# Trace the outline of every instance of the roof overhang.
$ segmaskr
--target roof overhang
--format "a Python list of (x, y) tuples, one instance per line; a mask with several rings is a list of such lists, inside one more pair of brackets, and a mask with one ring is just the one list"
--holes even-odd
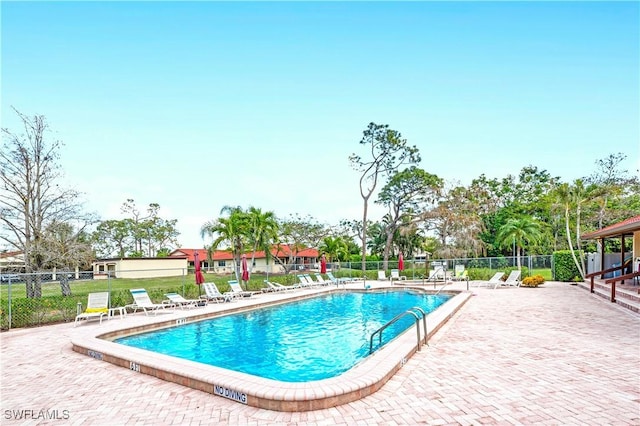
[(640, 231), (640, 216), (636, 216), (606, 227), (599, 230), (587, 233), (582, 235), (581, 239), (597, 239), (611, 237), (620, 237), (624, 235), (633, 235), (634, 232)]

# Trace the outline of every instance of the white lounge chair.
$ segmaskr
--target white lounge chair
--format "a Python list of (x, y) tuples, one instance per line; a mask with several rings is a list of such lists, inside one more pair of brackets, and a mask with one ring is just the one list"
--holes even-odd
[(431, 270), (429, 275), (426, 279), (426, 281), (436, 282), (439, 281), (446, 281), (446, 274), (445, 270), (442, 266), (438, 266), (434, 268), (436, 269)]
[(224, 302), (228, 302), (232, 301), (233, 297), (233, 293), (228, 293), (222, 294), (214, 283), (203, 283), (202, 286), (205, 291), (205, 295), (200, 296), (201, 299), (205, 299), (210, 301), (214, 301), (217, 303)]
[(229, 280), (228, 283), (235, 298), (236, 297), (248, 297), (252, 296), (253, 293), (248, 291), (244, 291), (237, 280)]
[(147, 292), (144, 288), (137, 289), (129, 289), (134, 299), (134, 303), (125, 307), (133, 309), (134, 314), (138, 309), (142, 309), (146, 316), (150, 310), (155, 313), (153, 314), (157, 316), (158, 311), (163, 310), (163, 311), (169, 308), (175, 308), (175, 305), (172, 303), (166, 303), (156, 304), (152, 302)]
[(314, 286), (314, 283), (309, 281), (306, 274), (298, 274), (297, 277), (299, 281), (298, 283), (298, 287), (301, 288), (309, 288)]
[(379, 270), (378, 273), (378, 280), (385, 281), (387, 280), (386, 274), (384, 270)]
[(325, 280), (320, 273), (314, 273), (314, 274), (316, 278), (316, 282), (320, 285), (325, 286), (331, 284), (331, 281), (329, 280)]
[(205, 302), (201, 300), (197, 299), (186, 299), (179, 294), (175, 293), (168, 293), (164, 295), (169, 299), (169, 302), (174, 304), (182, 309), (187, 308), (191, 309), (200, 306), (201, 301), (204, 305)]
[(101, 325), (103, 316), (107, 315), (108, 311), (109, 292), (97, 292), (95, 293), (89, 293), (88, 297), (87, 306), (84, 312), (83, 312), (75, 317), (74, 328), (80, 319), (90, 320), (91, 319), (99, 319)]
[(521, 282), (520, 279), (521, 275), (521, 271), (517, 270), (513, 270), (502, 284), (502, 285), (507, 286), (512, 286), (519, 287)]
[(397, 281), (406, 280), (406, 276), (400, 275), (398, 269), (392, 269), (390, 275), (390, 279), (393, 284), (394, 279), (395, 280)]
[(503, 283), (502, 279), (505, 274), (504, 272), (497, 272), (489, 279), (490, 280), (485, 282), (481, 281), (478, 282), (477, 285), (478, 286), (486, 285), (488, 287), (494, 286), (494, 290), (496, 288)]
[(331, 283), (336, 285), (336, 288), (338, 285), (342, 285), (345, 286), (348, 280), (344, 278), (337, 278), (331, 273), (333, 272), (327, 272), (327, 276), (331, 282)]
[(268, 286), (261, 291), (266, 292), (277, 292), (289, 290), (294, 289), (289, 287), (278, 283), (272, 282), (269, 281), (265, 279), (264, 282)]
[(303, 274), (303, 279), (307, 282), (309, 287), (315, 287), (321, 285), (321, 283), (315, 280), (308, 274)]

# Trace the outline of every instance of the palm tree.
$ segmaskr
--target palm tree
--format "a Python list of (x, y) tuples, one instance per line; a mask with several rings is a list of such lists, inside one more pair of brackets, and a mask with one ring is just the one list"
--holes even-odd
[(504, 225), (500, 227), (496, 236), (496, 242), (502, 247), (509, 247), (514, 243), (517, 250), (517, 262), (518, 270), (521, 270), (521, 262), (520, 257), (522, 248), (539, 241), (542, 235), (541, 230), (541, 225), (536, 221), (528, 217), (522, 217), (518, 218), (511, 218), (506, 221)]
[(384, 225), (379, 222), (376, 222), (370, 225), (367, 243), (367, 246), (371, 254), (374, 255), (382, 256), (384, 252), (384, 248), (386, 243), (386, 234), (384, 229)]
[(223, 217), (213, 221), (206, 222), (201, 228), (201, 235), (204, 239), (205, 235), (214, 239), (208, 250), (210, 255), (221, 245), (225, 243), (231, 251), (234, 259), (234, 269), (237, 281), (239, 278), (239, 269), (241, 254), (243, 253), (246, 240), (247, 219), (241, 207), (232, 207), (226, 206), (221, 209), (221, 214), (229, 213), (229, 217)]
[(256, 250), (264, 250), (267, 264), (268, 266), (271, 255), (270, 249), (273, 243), (277, 241), (279, 226), (274, 212), (269, 211), (265, 212), (258, 208), (250, 207), (247, 213), (248, 225), (248, 241), (252, 248), (251, 266), (255, 259)]
[(336, 259), (339, 260), (344, 259), (348, 254), (348, 247), (342, 237), (329, 237), (324, 238), (319, 246), (319, 250), (327, 254), (329, 258), (329, 263)]
[[(581, 230), (580, 232), (582, 206), (585, 202), (589, 201), (598, 196), (597, 187), (593, 185), (585, 187), (584, 182), (580, 179), (576, 179), (572, 186), (565, 183), (559, 186), (556, 191), (560, 203), (564, 208), (565, 224), (568, 243), (572, 257), (580, 275), (584, 278), (586, 268), (584, 262), (584, 257), (581, 257), (579, 262), (574, 250), (581, 250)], [(573, 206), (575, 208), (576, 244), (575, 249), (573, 245), (570, 224), (571, 218), (570, 211)]]

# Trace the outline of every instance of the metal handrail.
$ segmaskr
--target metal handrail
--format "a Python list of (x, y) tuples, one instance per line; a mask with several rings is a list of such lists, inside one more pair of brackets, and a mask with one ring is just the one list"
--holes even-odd
[(454, 283), (451, 281), (445, 281), (440, 289), (439, 288), (435, 294), (436, 295), (437, 295), (448, 285)]
[[(423, 321), (424, 339), (424, 343), (427, 344), (428, 336), (427, 330), (426, 315), (427, 315), (425, 311), (421, 308), (416, 306), (416, 307), (411, 308), (410, 310), (417, 310), (422, 316)], [(418, 350), (420, 349), (418, 346)]]
[(372, 333), (370, 339), (370, 354), (373, 353), (373, 339), (376, 334), (379, 334), (379, 345), (381, 345), (382, 337), (382, 333), (385, 329), (405, 316), (411, 315), (415, 318), (417, 334), (418, 350), (420, 350), (421, 346), (421, 342), (419, 322), (420, 316), (414, 311), (418, 311), (421, 315), (424, 323), (425, 337), (425, 344), (426, 342), (427, 331), (426, 326), (426, 313), (420, 307), (414, 307), (402, 313), (397, 315), (389, 321), (384, 325)]

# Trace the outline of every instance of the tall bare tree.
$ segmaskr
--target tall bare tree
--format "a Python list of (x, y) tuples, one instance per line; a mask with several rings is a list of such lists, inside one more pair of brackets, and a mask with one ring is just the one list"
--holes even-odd
[(91, 245), (90, 236), (83, 230), (79, 231), (67, 222), (59, 222), (55, 220), (46, 227), (45, 234), (43, 255), (45, 258), (45, 267), (50, 268), (56, 268), (58, 272), (57, 276), (60, 283), (62, 296), (71, 296), (71, 289), (68, 279), (72, 270), (82, 268), (87, 268), (95, 257)]
[(366, 268), (366, 245), (367, 225), (368, 203), (376, 188), (380, 177), (385, 177), (398, 170), (402, 165), (407, 164), (419, 163), (421, 159), (417, 147), (408, 145), (406, 139), (403, 139), (400, 132), (390, 129), (388, 125), (381, 125), (371, 122), (363, 133), (363, 137), (359, 143), (367, 148), (368, 155), (364, 158), (354, 153), (348, 157), (352, 167), (361, 174), (359, 182), (360, 194), (363, 200), (362, 241), (362, 275), (365, 276)]
[[(44, 116), (36, 115), (29, 117), (14, 109), (23, 124), (24, 133), (20, 134), (15, 133), (6, 128), (2, 128), (2, 147), (0, 154), (0, 239), (10, 247), (24, 253), (25, 273), (41, 271), (47, 264), (48, 239), (47, 227), (55, 222), (71, 224), (77, 235), (93, 220), (92, 216), (82, 212), (78, 192), (72, 189), (66, 189), (58, 184), (62, 174), (59, 164), (59, 151), (62, 145), (61, 141), (48, 139), (49, 127)], [(41, 296), (41, 290), (39, 276), (26, 279), (26, 295), (31, 298)]]

